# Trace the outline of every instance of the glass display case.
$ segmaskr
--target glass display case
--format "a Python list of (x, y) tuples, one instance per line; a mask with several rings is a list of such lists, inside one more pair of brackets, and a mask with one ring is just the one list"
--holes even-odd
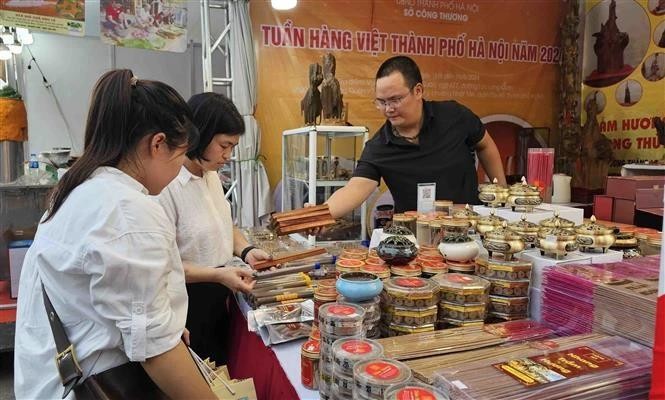
[[(366, 127), (348, 126), (309, 126), (284, 131), (282, 138), (282, 180), (283, 184), (282, 201), (282, 210), (287, 211), (303, 207), (303, 203), (322, 204), (338, 189), (346, 185), (351, 176), (362, 151), (364, 144), (368, 139), (368, 131)], [(338, 221), (336, 225), (328, 228), (315, 239), (321, 241), (367, 240), (366, 221), (366, 204), (363, 205)], [(310, 242), (315, 241), (312, 236)]]

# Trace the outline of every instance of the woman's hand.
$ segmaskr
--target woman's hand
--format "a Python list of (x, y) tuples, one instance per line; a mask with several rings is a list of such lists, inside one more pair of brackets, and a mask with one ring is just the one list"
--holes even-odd
[(253, 278), (253, 271), (246, 268), (238, 267), (221, 267), (216, 269), (217, 275), (216, 281), (226, 286), (234, 292), (240, 291), (245, 293), (249, 293), (253, 289), (255, 282)]
[(272, 257), (267, 252), (263, 250), (258, 248), (254, 248), (248, 252), (245, 258), (246, 263), (253, 267), (256, 264), (260, 262), (270, 260)]

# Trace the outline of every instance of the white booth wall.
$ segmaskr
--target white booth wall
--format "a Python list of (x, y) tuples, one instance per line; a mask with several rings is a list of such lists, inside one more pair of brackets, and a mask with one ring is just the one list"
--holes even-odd
[[(31, 60), (31, 53), (25, 48), (16, 64), (23, 74), (21, 93), (24, 97), (28, 114), (28, 145), (27, 154), (48, 150), (54, 147), (71, 147), (73, 155), (79, 155), (83, 146), (85, 123), (91, 92), (95, 82), (105, 72), (114, 68), (130, 68), (138, 78), (159, 80), (171, 85), (187, 100), (191, 95), (202, 91), (200, 32), (200, 6), (198, 1), (188, 1), (188, 35), (189, 42), (186, 53), (176, 53), (117, 47), (103, 43), (99, 37), (99, 24), (90, 21), (99, 21), (99, 1), (86, 1), (86, 37), (76, 37), (33, 31), (34, 42), (29, 49), (51, 85), (52, 92), (45, 87), (39, 70)], [(215, 64), (218, 70), (224, 68), (223, 59)], [(53, 93), (61, 106), (62, 115), (58, 109)], [(71, 136), (63, 119), (68, 122)], [(216, 59), (223, 57), (217, 52)]]

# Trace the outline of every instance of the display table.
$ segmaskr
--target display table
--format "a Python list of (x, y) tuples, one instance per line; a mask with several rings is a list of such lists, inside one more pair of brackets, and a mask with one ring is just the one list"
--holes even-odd
[(229, 372), (232, 378), (253, 378), (258, 399), (291, 400), (291, 399), (314, 400), (319, 398), (318, 391), (309, 390), (301, 384), (300, 371), (300, 348), (305, 339), (281, 344), (270, 347), (266, 347), (260, 337), (253, 332), (248, 331), (246, 318), (247, 312), (250, 308), (241, 296), (236, 296), (237, 302), (231, 301), (231, 337), (229, 342), (231, 346), (228, 365)]

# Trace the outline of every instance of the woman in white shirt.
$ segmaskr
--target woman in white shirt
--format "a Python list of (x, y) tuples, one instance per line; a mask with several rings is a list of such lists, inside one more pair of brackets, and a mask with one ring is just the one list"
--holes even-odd
[(266, 252), (250, 245), (240, 230), (233, 225), (230, 206), (225, 196), (217, 171), (231, 159), (232, 152), (245, 128), (243, 120), (235, 106), (226, 96), (214, 93), (201, 93), (193, 96), (188, 102), (193, 115), (193, 121), (199, 130), (200, 138), (198, 146), (187, 153), (187, 158), (178, 176), (162, 193), (159, 199), (169, 217), (176, 225), (176, 239), (185, 270), (189, 300), (187, 327), (191, 334), (191, 347), (203, 357), (209, 357), (219, 363), (227, 363), (229, 326), (230, 321), (228, 304), (230, 291), (250, 291), (253, 286), (251, 270), (235, 267), (223, 267), (236, 255), (251, 265), (270, 257)]
[(28, 252), (22, 269), (16, 326), (14, 371), (16, 399), (61, 398), (65, 382), (61, 382), (54, 360), (56, 348), (42, 297), (42, 283), (76, 353), (83, 375), (82, 380), (131, 361), (138, 362), (162, 391), (171, 398), (214, 398), (214, 394), (201, 375), (181, 338), (185, 329), (187, 301), (183, 270), (176, 246), (174, 229), (164, 212), (149, 196), (157, 194), (178, 174), (189, 146), (196, 145), (199, 133), (191, 121), (191, 114), (185, 102), (174, 89), (160, 82), (135, 79), (130, 70), (116, 70), (104, 74), (97, 83), (93, 93), (85, 131), (85, 148), (81, 157), (62, 178), (52, 195), (50, 205), (39, 226), (33, 243)]

